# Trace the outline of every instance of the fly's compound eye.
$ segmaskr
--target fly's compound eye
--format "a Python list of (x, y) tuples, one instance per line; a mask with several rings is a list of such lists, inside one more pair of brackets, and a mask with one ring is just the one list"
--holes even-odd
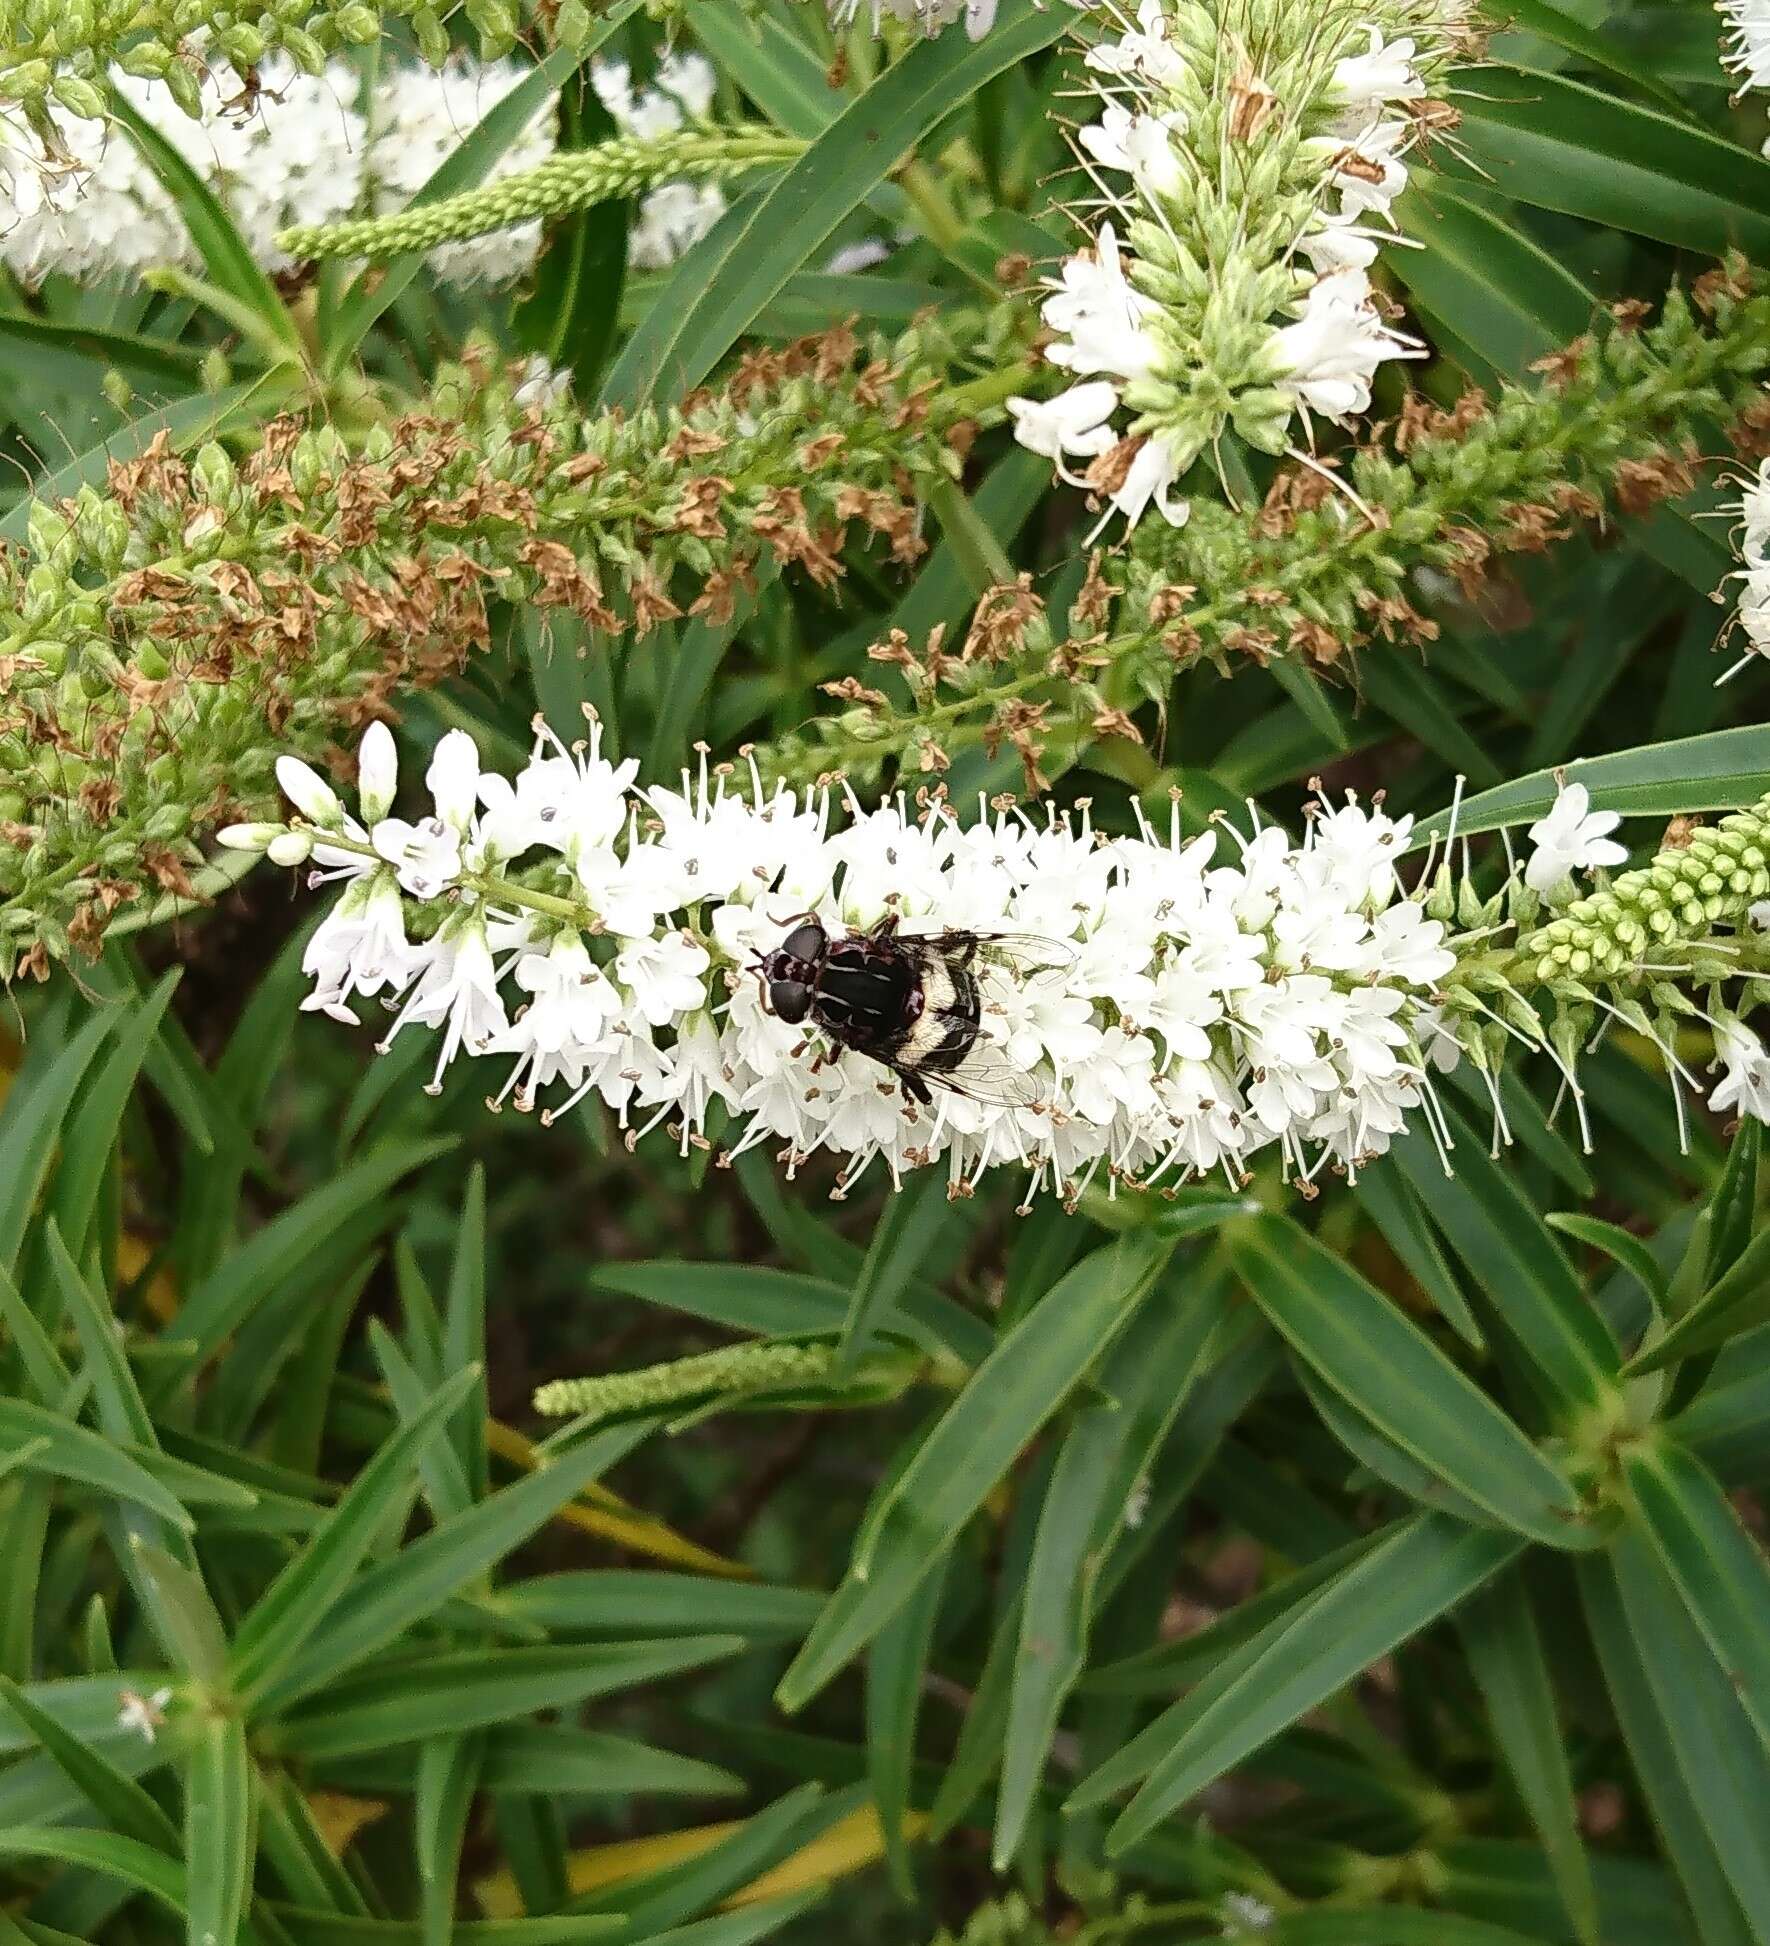
[(768, 983), (768, 998), (771, 1011), (784, 1022), (795, 1025), (803, 1022), (809, 1014), (813, 993), (812, 988), (800, 981), (778, 980)]
[(780, 944), (779, 952), (793, 959), (814, 963), (821, 961), (827, 952), (828, 944), (827, 936), (822, 926), (812, 920), (795, 927)]

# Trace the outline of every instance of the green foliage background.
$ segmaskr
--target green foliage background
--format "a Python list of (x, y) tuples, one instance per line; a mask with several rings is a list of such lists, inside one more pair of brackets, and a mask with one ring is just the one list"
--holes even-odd
[[(754, 1153), (729, 1172), (655, 1142), (631, 1154), (594, 1107), (550, 1129), (487, 1113), (468, 1075), (427, 1096), (414, 1038), (383, 1058), (297, 1009), (309, 904), (260, 879), (16, 990), (0, 1141), (0, 1941), (334, 1946), (967, 1938), (974, 1946), (1223, 1936), (1232, 1892), (1270, 1906), (1277, 1946), (1745, 1946), (1770, 1939), (1770, 1594), (1761, 1493), (1770, 1482), (1770, 1265), (1757, 1128), (1678, 1131), (1662, 1077), (1623, 1034), (1585, 1068), (1596, 1152), (1578, 1154), (1538, 1073), (1506, 1082), (1516, 1146), (1493, 1159), (1480, 1087), (1458, 1077), (1454, 1181), (1422, 1135), (1305, 1207), (1278, 1181), (1016, 1214), (1008, 1188), (949, 1205), (937, 1183), (834, 1207)], [(214, 292), (15, 288), (0, 315), (7, 448), (41, 497), (65, 495), (166, 433), (243, 449), (281, 405), (348, 423), (365, 401), (416, 397), (472, 329), (569, 366), (586, 412), (672, 403), (742, 349), (853, 317), (882, 329), (995, 301), (999, 260), (1064, 248), (1063, 8), (1009, 7), (992, 35), (838, 51), (818, 12), (696, 0), (677, 25), (718, 63), (725, 103), (813, 142), (671, 273), (622, 276), (622, 205), (562, 222), (521, 298), (441, 296), (415, 260), (286, 289), (257, 272), (221, 210), (169, 163)], [(1578, 755), (1648, 847), (1668, 814), (1747, 802), (1770, 788), (1762, 667), (1715, 689), (1716, 588), (1732, 565), (1713, 468), (1696, 493), (1515, 559), (1476, 601), (1443, 587), (1430, 654), (1377, 644), (1327, 679), (1298, 660), (1169, 674), (1160, 696), (1126, 694), (1144, 741), (1083, 733), (1046, 756), (1060, 797), (1265, 807), (1292, 817), (1317, 772), (1426, 815), (1469, 777), (1475, 833), (1552, 796), (1551, 767)], [(1463, 76), (1461, 144), (1417, 171), (1392, 269), (1435, 349), (1426, 395), (1520, 379), (1625, 299), (1658, 306), (1734, 250), (1742, 277), (1770, 257), (1762, 108), (1729, 102), (1707, 8), (1513, 0), (1485, 64)], [(1062, 615), (1082, 582), (1079, 507), (997, 429), (932, 496), (931, 556), (910, 578), (856, 547), (836, 589), (769, 578), (731, 628), (672, 622), (630, 647), (509, 605), (459, 680), (400, 700), (412, 748), (459, 724), (508, 757), (537, 707), (567, 725), (585, 701), (659, 780), (694, 746), (791, 740), (889, 628), (959, 627), (982, 590), (1026, 568)], [(709, 1391), (547, 1439), (527, 1406), (534, 1384), (780, 1337), (883, 1346), (885, 1364), (787, 1395)], [(650, 50), (661, 31), (626, 0), (540, 62), (527, 102), (561, 87), (576, 140), (599, 133), (574, 76), (593, 49)], [(871, 214), (917, 232), (875, 275), (817, 269)], [(431, 188), (471, 186), (523, 119), (513, 99), (468, 136)], [(1001, 788), (1019, 764), (969, 748), (954, 786)], [(121, 1700), (168, 1692), (155, 1741), (118, 1722)], [(0, 532), (25, 537), (23, 487)]]

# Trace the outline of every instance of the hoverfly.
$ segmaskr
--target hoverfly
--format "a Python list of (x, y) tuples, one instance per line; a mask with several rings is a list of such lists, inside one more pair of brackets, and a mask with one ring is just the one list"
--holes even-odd
[(1012, 1067), (982, 1032), (985, 1000), (978, 973), (993, 959), (1033, 972), (1067, 965), (1074, 951), (1058, 942), (1019, 935), (949, 930), (926, 934), (904, 934), (894, 913), (865, 932), (835, 936), (812, 915), (796, 921), (777, 947), (754, 962), (767, 1010), (790, 1025), (809, 1021), (836, 1045), (864, 1055), (895, 1074), (909, 1099), (925, 1106), (932, 1102), (931, 1086), (1006, 1105), (1031, 1105), (1040, 1091), (1035, 1077)]

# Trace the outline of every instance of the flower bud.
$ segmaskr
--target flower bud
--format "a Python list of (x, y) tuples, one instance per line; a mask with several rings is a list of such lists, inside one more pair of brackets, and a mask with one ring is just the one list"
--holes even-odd
[(53, 83), (52, 92), (55, 99), (72, 114), (81, 119), (98, 120), (105, 116), (105, 102), (102, 93), (92, 83), (64, 72)]
[(389, 815), (397, 785), (397, 752), (392, 734), (385, 723), (377, 721), (369, 725), (362, 738), (358, 753), (358, 790), (360, 815), (365, 823), (372, 825)]
[(343, 812), (341, 803), (331, 788), (309, 764), (286, 755), (279, 758), (276, 765), (277, 782), (283, 793), (305, 817), (321, 827), (336, 828), (342, 824)]
[(284, 867), (292, 867), (304, 863), (311, 854), (314, 845), (310, 835), (304, 832), (282, 831), (266, 845), (265, 852), (272, 863)]
[(325, 50), (311, 34), (293, 26), (283, 28), (281, 39), (284, 48), (302, 71), (312, 76), (322, 75), (326, 65)]

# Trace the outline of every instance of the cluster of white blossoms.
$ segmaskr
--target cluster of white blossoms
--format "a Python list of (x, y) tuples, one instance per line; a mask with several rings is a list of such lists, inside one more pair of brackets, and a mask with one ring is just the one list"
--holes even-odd
[(1723, 18), (1722, 57), (1724, 66), (1739, 76), (1742, 88), (1770, 89), (1770, 0), (1717, 0), (1717, 10)]
[(1424, 355), (1424, 346), (1393, 327), (1367, 273), (1382, 243), (1395, 236), (1391, 208), (1409, 180), (1404, 157), (1426, 125), (1450, 119), (1430, 92), (1462, 29), (1460, 0), (1334, 0), (1306, 9), (1289, 0), (1142, 0), (1133, 20), (1120, 0), (1105, 0), (1088, 15), (1120, 29), (1089, 44), (1084, 63), (1099, 115), (1076, 132), (1077, 155), (1097, 186), (1103, 216), (1083, 249), (1064, 263), (1041, 312), (1054, 338), (1044, 356), (1077, 381), (1052, 400), (1012, 399), (1017, 438), (1134, 525), (1152, 504), (1175, 526), (1189, 513), (1174, 484), (1229, 426), (1263, 452), (1294, 451), (1294, 421), (1317, 416), (1342, 423), (1369, 409), (1373, 377), (1384, 362)]
[[(593, 63), (592, 80), (599, 99), (622, 134), (651, 139), (675, 132), (687, 121), (703, 121), (710, 112), (718, 79), (710, 63), (696, 53), (670, 52), (659, 59), (652, 86), (635, 91), (628, 64), (617, 61)], [(709, 232), (726, 208), (726, 198), (716, 182), (666, 181), (643, 196), (636, 212), (628, 243), (629, 262), (638, 269), (664, 269)]]
[(1730, 578), (1741, 583), (1732, 618), (1744, 645), (1744, 653), (1718, 680), (1723, 681), (1749, 665), (1754, 657), (1770, 656), (1770, 458), (1760, 462), (1756, 474), (1743, 480), (1740, 500), (1724, 510), (1737, 516), (1738, 545), (1742, 565)]
[[(516, 60), (484, 62), (459, 55), (441, 68), (389, 63), (367, 88), (352, 65), (335, 59), (316, 77), (274, 54), (263, 62), (255, 92), (221, 62), (203, 80), (201, 116), (185, 115), (163, 83), (116, 74), (116, 85), (127, 101), (173, 145), (226, 206), (257, 262), (273, 272), (290, 266), (276, 239), (285, 229), (398, 213), (483, 117), (530, 72)], [(197, 254), (175, 203), (123, 128), (54, 108), (51, 143), (14, 115), (0, 115), (0, 260), (30, 287), (54, 273), (89, 282), (163, 266), (197, 267)], [(665, 56), (652, 87), (636, 91), (625, 63), (593, 64), (595, 89), (623, 133), (667, 133), (708, 112), (716, 80), (708, 62), (693, 54)], [(636, 213), (630, 255), (641, 268), (665, 267), (712, 226), (725, 206), (717, 186), (670, 182), (647, 194)], [(433, 248), (428, 262), (436, 277), (459, 285), (509, 282), (533, 266), (542, 224), (530, 221)], [(556, 152), (556, 114), (548, 100), (504, 152), (489, 180), (532, 169)]]
[[(1001, 1164), (1070, 1199), (1094, 1179), (1159, 1186), (1216, 1173), (1240, 1185), (1251, 1157), (1274, 1145), (1299, 1184), (1329, 1165), (1353, 1173), (1417, 1119), (1448, 1148), (1432, 1078), (1458, 1065), (1471, 1012), (1447, 1002), (1445, 982), (1491, 927), (1460, 940), (1396, 874), (1413, 821), (1355, 801), (1316, 804), (1300, 844), (1275, 824), (1182, 836), (1177, 807), (1168, 829), (1107, 836), (1080, 813), (988, 806), (968, 825), (937, 797), (867, 806), (825, 790), (800, 794), (705, 762), (676, 789), (638, 787), (636, 761), (605, 758), (599, 726), (569, 750), (539, 722), (531, 758), (514, 779), (483, 771), (473, 739), (458, 730), (441, 739), (426, 774), (431, 806), (416, 823), (394, 816), (395, 743), (381, 724), (362, 739), (354, 815), (311, 767), (286, 757), (277, 770), (297, 822), (230, 827), (222, 840), (344, 888), (307, 947), (308, 1007), (354, 1022), (356, 1001), (378, 998), (393, 1017), (380, 1046), (415, 1027), (437, 1035), (432, 1089), (457, 1057), (485, 1058), (504, 1069), (491, 1101), (553, 1116), (598, 1096), (633, 1140), (666, 1122), (681, 1147), (776, 1145), (791, 1169), (825, 1150), (841, 1158), (840, 1194), (877, 1160), (892, 1174), (940, 1163), (955, 1195)], [(899, 937), (974, 936), (980, 1032), (951, 1084), (922, 1069), (930, 1100), (818, 1024), (791, 1025), (768, 1007), (760, 964), (809, 915), (835, 940), (893, 922)], [(1532, 831), (1531, 910), (1565, 908), (1581, 873), (1623, 860), (1612, 813), (1595, 813), (1576, 784)], [(1770, 1115), (1770, 1066), (1755, 1035), (1734, 1021), (1715, 1105)]]
[[(870, 29), (875, 38), (879, 34), (884, 13), (916, 26), (929, 37), (938, 34), (962, 16), (970, 40), (981, 40), (994, 24), (999, 0), (864, 0), (870, 11)], [(827, 11), (833, 25), (844, 30), (851, 26), (862, 11), (863, 0), (827, 0)]]

